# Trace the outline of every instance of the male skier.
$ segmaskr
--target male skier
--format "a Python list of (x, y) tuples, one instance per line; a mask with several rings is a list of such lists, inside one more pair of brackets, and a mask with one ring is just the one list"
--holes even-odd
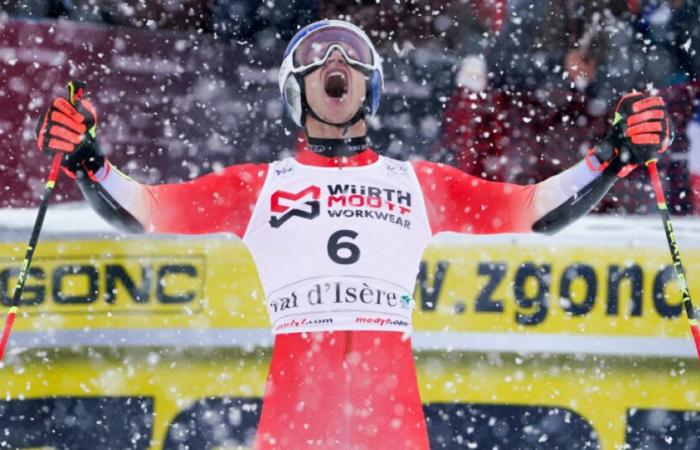
[(288, 45), (280, 72), (280, 88), (285, 109), (305, 133), (294, 157), (266, 164), (236, 165), (185, 183), (151, 186), (139, 184), (118, 171), (104, 158), (94, 137), (95, 110), (85, 99), (74, 108), (64, 99), (55, 99), (37, 126), (38, 147), (47, 152), (64, 151), (63, 167), (78, 183), (87, 200), (108, 221), (123, 231), (190, 234), (233, 232), (247, 245), (257, 265), (275, 338), (255, 448), (428, 449), (428, 438), (418, 389), (410, 341), (412, 294), (421, 254), (434, 235), (443, 232), (479, 233), (554, 232), (588, 212), (619, 177), (666, 150), (673, 137), (672, 127), (662, 99), (635, 93), (624, 96), (617, 106), (612, 130), (578, 164), (538, 184), (526, 186), (490, 182), (468, 175), (449, 166), (422, 161), (403, 162), (377, 155), (367, 140), (367, 120), (376, 113), (383, 82), (381, 60), (365, 32), (345, 21), (323, 20), (301, 29)]

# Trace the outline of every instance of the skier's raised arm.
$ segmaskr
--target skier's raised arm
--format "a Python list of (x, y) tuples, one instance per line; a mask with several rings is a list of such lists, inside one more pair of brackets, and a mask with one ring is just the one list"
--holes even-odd
[(584, 160), (560, 173), (534, 185), (519, 185), (487, 181), (464, 173), (450, 166), (420, 161), (413, 163), (422, 188), (433, 234), (446, 231), (481, 234), (524, 232), (555, 232), (589, 212), (607, 192), (617, 179), (625, 176), (638, 165), (656, 158), (658, 153), (666, 151), (673, 138), (673, 128), (662, 97), (647, 97), (640, 93), (635, 92), (622, 97), (615, 111), (613, 127), (606, 137), (591, 149)]
[(138, 183), (120, 172), (105, 159), (94, 136), (97, 116), (94, 106), (87, 100), (81, 100), (75, 107), (62, 97), (54, 100), (37, 125), (37, 144), (42, 151), (59, 151), (65, 153), (62, 164), (65, 172), (70, 176), (77, 179), (78, 185), (88, 201), (103, 218), (120, 230), (132, 233), (150, 232), (192, 234), (231, 232), (242, 238), (267, 172), (267, 164), (250, 164), (231, 166), (220, 172), (207, 175), (185, 183), (150, 186)]

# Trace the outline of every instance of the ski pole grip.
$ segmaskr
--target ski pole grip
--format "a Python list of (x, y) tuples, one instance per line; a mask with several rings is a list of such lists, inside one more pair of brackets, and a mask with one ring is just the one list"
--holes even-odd
[(67, 83), (68, 91), (68, 99), (71, 104), (75, 106), (78, 101), (84, 96), (86, 88), (86, 82), (75, 80), (71, 80)]

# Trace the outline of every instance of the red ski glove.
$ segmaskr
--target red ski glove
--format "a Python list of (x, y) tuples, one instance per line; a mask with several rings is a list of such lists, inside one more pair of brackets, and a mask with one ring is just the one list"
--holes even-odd
[(94, 173), (104, 165), (104, 158), (98, 150), (95, 140), (97, 116), (96, 111), (92, 103), (86, 100), (78, 100), (76, 107), (64, 98), (57, 98), (52, 101), (50, 106), (44, 115), (40, 117), (36, 127), (37, 145), (39, 149), (47, 153), (58, 152), (65, 153), (61, 165), (73, 175), (83, 172), (89, 175)]
[(589, 159), (593, 154), (602, 163), (597, 170), (611, 170), (619, 176), (624, 177), (639, 165), (655, 159), (668, 149), (674, 138), (674, 128), (662, 98), (657, 96), (646, 96), (638, 92), (633, 92), (623, 96), (616, 107), (611, 131), (602, 141), (590, 150), (586, 158), (590, 167), (593, 167)]

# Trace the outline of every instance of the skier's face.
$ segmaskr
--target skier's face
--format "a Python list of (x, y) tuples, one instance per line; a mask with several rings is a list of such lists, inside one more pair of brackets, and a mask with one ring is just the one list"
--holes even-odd
[(341, 124), (351, 119), (357, 112), (363, 103), (366, 95), (366, 88), (365, 75), (358, 70), (348, 65), (341, 52), (334, 50), (323, 66), (307, 75), (304, 79), (306, 96), (309, 107), (324, 120), (330, 123)]

